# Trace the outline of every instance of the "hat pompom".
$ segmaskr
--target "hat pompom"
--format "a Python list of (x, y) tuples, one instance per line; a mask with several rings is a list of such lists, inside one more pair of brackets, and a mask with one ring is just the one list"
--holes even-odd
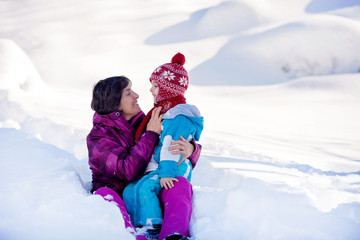
[(174, 55), (171, 61), (172, 63), (176, 63), (182, 65), (184, 65), (185, 61), (185, 56), (179, 52), (175, 55)]

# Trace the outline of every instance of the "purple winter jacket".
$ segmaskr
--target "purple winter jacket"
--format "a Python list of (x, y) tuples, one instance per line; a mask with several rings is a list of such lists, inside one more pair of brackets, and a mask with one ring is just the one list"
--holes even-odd
[(93, 121), (93, 127), (87, 137), (87, 144), (89, 156), (89, 164), (92, 171), (93, 185), (92, 192), (101, 187), (109, 187), (121, 194), (123, 190), (129, 182), (133, 181), (140, 177), (147, 165), (149, 161), (154, 148), (158, 141), (159, 136), (157, 133), (149, 131), (144, 133), (139, 142), (136, 145), (134, 136), (135, 132), (132, 125), (126, 120), (120, 111), (115, 112), (105, 115), (94, 114)]
[[(159, 135), (151, 131), (147, 131), (141, 135), (140, 139), (136, 144), (135, 139), (135, 126), (139, 126), (139, 122), (141, 122), (145, 116), (143, 112), (134, 117), (130, 123), (126, 120), (120, 111), (115, 112), (105, 115), (94, 114), (93, 121), (93, 127), (87, 137), (87, 143), (89, 158), (89, 164), (92, 171), (92, 181), (93, 185), (92, 192), (102, 187), (110, 187), (121, 195), (125, 187), (131, 182), (141, 177), (149, 162), (154, 149), (159, 139)], [(200, 155), (201, 149), (201, 145), (194, 143), (195, 149), (190, 159), (194, 168)]]

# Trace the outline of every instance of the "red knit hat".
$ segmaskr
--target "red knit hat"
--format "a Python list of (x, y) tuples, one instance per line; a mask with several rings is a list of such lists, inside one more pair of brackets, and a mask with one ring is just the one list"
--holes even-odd
[(158, 102), (171, 98), (178, 96), (184, 96), (185, 92), (188, 87), (189, 81), (187, 72), (183, 66), (185, 62), (185, 57), (182, 53), (178, 53), (172, 58), (171, 63), (167, 63), (162, 65), (155, 69), (155, 71), (151, 74), (150, 79), (150, 83), (153, 79), (156, 82), (159, 88), (159, 92), (156, 98), (156, 102)]

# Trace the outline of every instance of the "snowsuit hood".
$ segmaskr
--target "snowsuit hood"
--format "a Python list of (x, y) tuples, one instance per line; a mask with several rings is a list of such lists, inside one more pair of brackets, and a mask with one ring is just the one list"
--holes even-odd
[(195, 140), (199, 141), (203, 128), (203, 122), (204, 122), (203, 118), (200, 113), (200, 112), (196, 106), (188, 104), (178, 104), (178, 105), (168, 111), (163, 117), (164, 121), (166, 119), (173, 119), (178, 116), (181, 115), (186, 116), (196, 127), (196, 132), (194, 136)]

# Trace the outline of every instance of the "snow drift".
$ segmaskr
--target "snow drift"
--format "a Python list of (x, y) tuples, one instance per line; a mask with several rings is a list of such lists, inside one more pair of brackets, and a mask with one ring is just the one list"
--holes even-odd
[(335, 16), (314, 16), (303, 20), (286, 24), (264, 31), (250, 35), (245, 34), (235, 37), (225, 44), (213, 58), (199, 65), (191, 71), (194, 84), (203, 85), (258, 85), (280, 83), (296, 78), (305, 76), (324, 75), (344, 73), (356, 73), (360, 71), (360, 56), (356, 53), (360, 52), (360, 48), (357, 43), (360, 36), (360, 23), (343, 17)]

